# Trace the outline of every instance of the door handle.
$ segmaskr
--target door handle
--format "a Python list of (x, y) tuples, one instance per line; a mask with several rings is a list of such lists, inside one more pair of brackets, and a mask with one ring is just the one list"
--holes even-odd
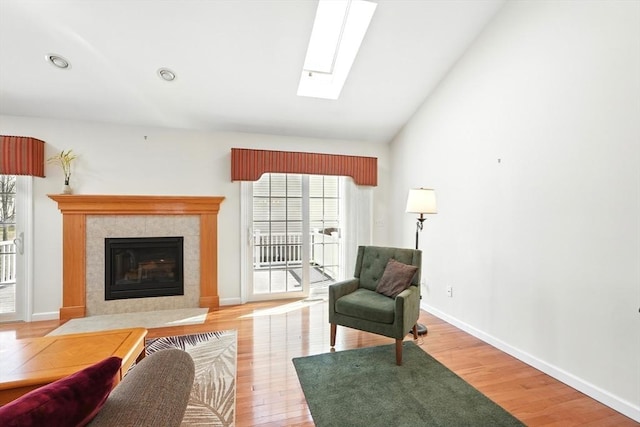
[(22, 255), (24, 254), (24, 232), (20, 232), (18, 236), (12, 241), (15, 245), (18, 252)]

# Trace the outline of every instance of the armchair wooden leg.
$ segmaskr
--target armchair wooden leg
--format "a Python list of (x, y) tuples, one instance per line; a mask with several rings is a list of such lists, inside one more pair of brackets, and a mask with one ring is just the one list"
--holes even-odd
[(415, 325), (414, 325), (412, 329), (413, 335), (414, 340), (417, 340), (418, 338), (417, 328), (417, 324)]
[(403, 347), (402, 349), (403, 340), (401, 339), (396, 339), (396, 364), (399, 366), (403, 365), (402, 364), (402, 355)]
[(336, 340), (336, 336), (337, 324), (331, 323), (330, 342), (330, 346), (333, 348), (335, 345)]

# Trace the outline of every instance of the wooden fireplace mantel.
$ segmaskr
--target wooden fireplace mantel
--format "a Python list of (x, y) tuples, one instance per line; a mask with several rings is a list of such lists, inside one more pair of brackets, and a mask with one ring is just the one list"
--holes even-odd
[(63, 300), (59, 319), (64, 320), (86, 316), (86, 216), (94, 215), (198, 215), (200, 219), (200, 290), (199, 307), (219, 308), (219, 299), (217, 285), (217, 215), (224, 197), (182, 196), (144, 196), (122, 195), (48, 195), (56, 202), (63, 215)]

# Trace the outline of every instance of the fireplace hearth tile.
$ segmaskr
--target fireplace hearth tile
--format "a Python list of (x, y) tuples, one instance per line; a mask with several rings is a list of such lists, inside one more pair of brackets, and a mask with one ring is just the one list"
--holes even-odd
[[(199, 217), (191, 215), (182, 216), (168, 215), (129, 215), (101, 216), (87, 216), (86, 253), (86, 307), (87, 315), (111, 314), (198, 307), (200, 295), (200, 254)], [(104, 297), (104, 253), (105, 247), (104, 239), (108, 237), (138, 237), (179, 236), (178, 231), (188, 231), (189, 235), (184, 235), (184, 296), (140, 298), (106, 301)], [(136, 227), (140, 227), (135, 234), (126, 235)]]

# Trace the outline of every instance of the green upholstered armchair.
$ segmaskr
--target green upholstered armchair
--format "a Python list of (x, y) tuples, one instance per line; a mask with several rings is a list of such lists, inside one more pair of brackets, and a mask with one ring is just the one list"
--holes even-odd
[[(337, 324), (390, 337), (396, 339), (396, 365), (402, 365), (402, 341), (410, 329), (417, 340), (417, 321), (419, 317), (421, 250), (370, 246), (360, 246), (358, 250), (354, 278), (333, 284), (329, 286), (329, 321), (331, 325), (331, 347), (335, 347)], [(401, 263), (418, 267), (409, 287), (401, 292), (394, 298), (376, 292), (377, 285), (385, 270), (386, 265), (391, 258)]]

